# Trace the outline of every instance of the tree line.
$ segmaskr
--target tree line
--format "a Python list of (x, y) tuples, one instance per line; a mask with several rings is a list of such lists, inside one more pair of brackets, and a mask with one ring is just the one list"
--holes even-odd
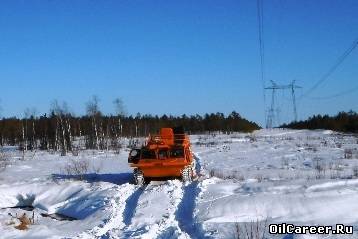
[(301, 129), (327, 129), (336, 131), (345, 132), (358, 133), (358, 114), (352, 110), (348, 112), (340, 112), (334, 116), (324, 115), (323, 116), (319, 114), (311, 117), (306, 120), (291, 123), (280, 126), (284, 128)]
[(219, 131), (227, 133), (236, 132), (249, 132), (261, 128), (255, 123), (247, 120), (240, 116), (240, 114), (234, 111), (228, 115), (221, 113), (214, 113), (202, 115), (183, 115), (179, 116), (165, 115), (160, 116), (147, 114), (126, 115), (123, 103), (120, 99), (115, 99), (114, 104), (116, 111), (116, 115), (104, 115), (100, 110), (98, 98), (94, 96), (86, 105), (86, 115), (80, 116), (75, 116), (69, 109), (65, 102), (61, 103), (54, 101), (51, 106), (50, 113), (39, 116), (37, 116), (35, 110), (26, 110), (23, 118), (2, 118), (0, 121), (0, 145), (17, 145), (24, 151), (38, 149), (59, 151), (64, 155), (69, 151), (75, 151), (80, 149), (95, 149), (100, 150), (121, 148), (120, 141), (121, 137), (140, 137), (156, 133), (162, 127), (166, 127), (183, 126), (186, 131), (191, 134)]

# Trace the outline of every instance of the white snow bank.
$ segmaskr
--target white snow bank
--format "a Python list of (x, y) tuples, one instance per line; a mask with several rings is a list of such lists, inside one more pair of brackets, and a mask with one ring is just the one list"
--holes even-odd
[[(211, 208), (208, 210), (200, 211), (200, 215), (201, 219), (207, 222), (249, 222), (268, 218), (270, 222), (296, 222), (329, 225), (337, 223), (345, 223), (352, 224), (358, 222), (358, 217), (351, 212), (358, 211), (358, 203), (357, 205), (358, 196), (357, 191), (350, 188), (334, 188), (326, 187), (327, 183), (320, 185), (315, 185), (310, 188), (320, 188), (322, 191), (313, 191), (309, 188), (305, 191), (295, 191), (288, 193), (280, 193), (272, 194), (268, 192), (257, 192), (253, 194), (245, 194), (238, 191), (238, 184), (229, 185), (221, 183), (222, 184), (212, 184), (207, 187), (207, 193), (200, 206), (202, 208)], [(353, 183), (348, 185), (354, 185)]]
[(60, 184), (51, 183), (41, 184), (34, 183), (14, 186), (2, 185), (0, 187), (0, 207), (5, 208), (5, 207), (24, 206), (32, 206), (47, 212), (49, 214), (60, 212), (61, 214), (79, 219), (83, 219), (100, 208), (104, 206), (104, 198), (105, 196), (101, 190), (93, 192), (81, 182), (67, 182)]

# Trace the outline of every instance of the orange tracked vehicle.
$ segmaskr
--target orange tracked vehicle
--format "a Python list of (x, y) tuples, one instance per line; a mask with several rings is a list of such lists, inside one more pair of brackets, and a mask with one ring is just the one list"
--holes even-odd
[(181, 177), (182, 181), (190, 181), (193, 179), (195, 172), (195, 162), (191, 150), (189, 138), (184, 132), (182, 127), (175, 128), (162, 128), (159, 135), (149, 135), (144, 147), (132, 149), (129, 154), (128, 161), (130, 166), (134, 168), (134, 179), (136, 184), (140, 185), (144, 184), (145, 180), (149, 178)]

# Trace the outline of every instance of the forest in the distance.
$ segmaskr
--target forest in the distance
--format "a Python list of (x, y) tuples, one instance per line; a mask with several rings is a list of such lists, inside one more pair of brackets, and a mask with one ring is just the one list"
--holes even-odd
[(82, 116), (76, 116), (68, 110), (67, 104), (54, 101), (51, 106), (50, 113), (36, 117), (35, 110), (27, 110), (24, 117), (20, 119), (15, 117), (0, 119), (0, 145), (14, 145), (18, 146), (23, 150), (31, 150), (35, 149), (60, 151), (64, 153), (78, 149), (78, 147), (89, 149), (112, 149), (116, 150), (121, 147), (120, 140), (123, 137), (137, 137), (144, 136), (155, 133), (162, 127), (169, 127), (182, 126), (187, 133), (194, 134), (218, 131), (226, 133), (237, 132), (250, 132), (260, 128), (256, 123), (246, 120), (238, 113), (234, 111), (227, 115), (220, 113), (214, 113), (202, 115), (183, 115), (179, 116), (163, 115), (162, 116), (145, 114), (145, 115), (138, 114), (134, 116), (125, 114), (123, 103), (120, 99), (116, 99), (114, 103), (116, 111), (116, 115), (105, 115), (101, 113), (98, 97), (93, 97), (86, 105), (86, 115)]
[(340, 112), (334, 116), (324, 115), (323, 116), (319, 114), (311, 117), (306, 120), (291, 123), (282, 125), (281, 128), (302, 129), (327, 129), (342, 132), (358, 133), (358, 114), (352, 110), (348, 112)]
[[(117, 150), (122, 147), (120, 139), (124, 137), (129, 138), (146, 136), (149, 134), (157, 133), (160, 128), (165, 127), (173, 127), (182, 126), (188, 134), (195, 134), (217, 132), (229, 133), (236, 132), (251, 132), (255, 130), (260, 129), (259, 125), (244, 118), (238, 113), (234, 111), (227, 115), (218, 112), (209, 114), (199, 115), (188, 115), (184, 114), (180, 116), (164, 115), (159, 116), (147, 114), (142, 115), (138, 113), (135, 116), (126, 114), (124, 105), (122, 100), (118, 98), (114, 101), (115, 115), (105, 115), (101, 112), (98, 98), (94, 95), (86, 104), (86, 115), (81, 116), (77, 116), (69, 110), (68, 105), (64, 102), (53, 101), (49, 113), (38, 116), (35, 109), (29, 109), (25, 110), (24, 117), (20, 118), (12, 117), (0, 119), (0, 146), (8, 145), (17, 146), (23, 151), (36, 149), (60, 151), (65, 154), (69, 151), (75, 151), (80, 149), (95, 149), (99, 150), (110, 149)], [(345, 132), (358, 133), (358, 114), (352, 110), (348, 112), (340, 112), (334, 116), (322, 115), (315, 115), (305, 120), (281, 125), (280, 128), (305, 129), (328, 129), (336, 131)]]

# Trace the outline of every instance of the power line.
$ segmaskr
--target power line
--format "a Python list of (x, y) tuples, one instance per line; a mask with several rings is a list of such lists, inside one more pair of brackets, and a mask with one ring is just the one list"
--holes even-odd
[(320, 85), (329, 78), (332, 74), (344, 61), (358, 45), (358, 38), (353, 41), (353, 42), (345, 52), (340, 56), (332, 67), (324, 74), (323, 75), (314, 85), (303, 94), (300, 97), (300, 99), (304, 97), (309, 95), (313, 91)]
[(264, 38), (263, 11), (263, 0), (257, 0), (257, 12), (258, 22), (259, 40), (260, 58), (260, 62), (261, 78), (263, 86), (264, 88), (265, 86), (265, 55), (264, 53), (265, 49)]
[(331, 99), (346, 95), (352, 93), (356, 91), (358, 91), (358, 86), (355, 87), (341, 92), (331, 95), (322, 97), (310, 97), (310, 99), (319, 100), (324, 100)]
[[(263, 92), (264, 108), (266, 107), (265, 83), (265, 56), (264, 51), (265, 53), (264, 34), (264, 30), (263, 11), (263, 0), (257, 0), (257, 12), (258, 28), (259, 44), (260, 64), (260, 76), (262, 84)], [(264, 114), (265, 120), (266, 118), (266, 112), (264, 109)]]

